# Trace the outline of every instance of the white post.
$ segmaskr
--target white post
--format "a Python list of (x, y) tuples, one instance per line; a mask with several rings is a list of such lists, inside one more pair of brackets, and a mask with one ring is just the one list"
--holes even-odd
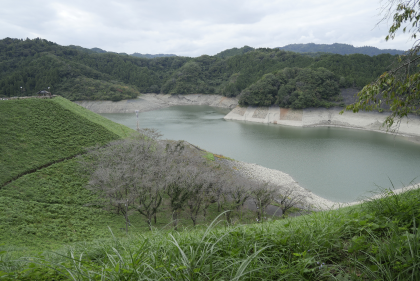
[(137, 131), (139, 131), (139, 123), (138, 116), (139, 110), (135, 110), (135, 111), (137, 118)]

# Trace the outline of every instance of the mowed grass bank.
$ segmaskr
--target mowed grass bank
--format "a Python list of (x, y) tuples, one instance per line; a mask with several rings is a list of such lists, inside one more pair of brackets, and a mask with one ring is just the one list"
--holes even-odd
[(224, 226), (222, 221), (218, 226), (212, 224), (206, 229), (201, 229), (178, 232), (156, 230), (143, 233), (133, 233), (125, 238), (114, 237), (110, 231), (108, 239), (73, 244), (56, 251), (18, 259), (3, 254), (0, 264), (0, 273), (6, 281), (15, 278), (22, 280), (198, 280), (420, 280), (420, 238), (418, 224), (420, 213), (418, 206), (420, 191), (415, 190), (404, 194), (392, 196), (349, 208), (339, 210), (320, 212), (305, 216), (250, 225)]
[(83, 153), (86, 147), (104, 144), (112, 140), (127, 136), (133, 131), (126, 127), (115, 123), (85, 109), (61, 97), (50, 99), (38, 99), (8, 100), (0, 102), (0, 186), (25, 173), (43, 166)]

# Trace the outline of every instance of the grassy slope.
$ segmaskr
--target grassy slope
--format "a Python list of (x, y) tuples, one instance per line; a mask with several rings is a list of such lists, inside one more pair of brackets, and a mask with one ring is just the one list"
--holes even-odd
[[(6, 152), (1, 155), (1, 184), (31, 169), (35, 170), (14, 180), (0, 189), (0, 241), (16, 246), (32, 249), (53, 249), (69, 242), (89, 240), (110, 235), (108, 227), (116, 231), (117, 236), (124, 234), (119, 228), (124, 228), (124, 221), (121, 216), (90, 205), (96, 199), (85, 187), (88, 179), (79, 166), (77, 158), (59, 161), (83, 152), (85, 147), (105, 143), (111, 140), (129, 136), (133, 130), (107, 119), (63, 98), (58, 97), (53, 99), (31, 99), (4, 101), (0, 102), (0, 112), (2, 120), (0, 150)], [(172, 221), (168, 206), (164, 206), (158, 215), (156, 227), (163, 228)], [(141, 232), (147, 230), (147, 225), (142, 217), (136, 213), (132, 213), (130, 218), (133, 230)], [(186, 213), (182, 213), (180, 227), (186, 227), (192, 225)], [(213, 219), (217, 213), (214, 205), (210, 207), (208, 219)], [(53, 165), (38, 169), (46, 164)], [(254, 218), (254, 213), (246, 213)], [(245, 215), (244, 220), (249, 219)]]
[[(24, 176), (0, 189), (0, 241), (4, 242), (9, 246), (16, 246), (23, 247), (28, 250), (38, 250), (54, 249), (70, 242), (90, 241), (95, 239), (109, 237), (109, 226), (114, 232), (117, 237), (126, 235), (120, 229), (125, 227), (123, 217), (88, 204), (95, 200), (91, 192), (84, 187), (88, 181), (85, 175), (79, 168), (78, 159), (70, 159), (53, 165)], [(143, 217), (134, 211), (130, 216), (131, 225), (130, 232), (137, 233), (148, 232), (148, 227)], [(158, 222), (153, 226), (160, 229), (166, 227), (170, 228), (171, 218), (169, 208), (166, 204), (157, 214)], [(189, 227), (193, 225), (186, 212), (182, 212), (180, 218), (180, 227)], [(218, 213), (215, 204), (210, 207), (207, 221), (214, 219)], [(255, 214), (249, 211), (244, 214), (242, 221), (249, 223), (255, 219)], [(205, 223), (201, 217), (198, 223)]]
[(2, 123), (0, 127), (0, 186), (12, 179), (26, 172), (55, 162), (82, 153), (86, 147), (103, 144), (127, 135), (132, 130), (114, 123), (75, 104), (61, 97), (52, 99), (32, 99), (0, 101), (0, 119)]
[(96, 208), (82, 207), (93, 200), (92, 194), (83, 187), (87, 181), (78, 167), (77, 158), (54, 164), (53, 163), (82, 153), (86, 147), (104, 143), (129, 135), (135, 131), (129, 128), (111, 121), (61, 97), (51, 99), (32, 99), (1, 101), (0, 106), (0, 118), (3, 122), (0, 128), (0, 185), (22, 174), (49, 164), (53, 164), (23, 176), (0, 188), (0, 241), (13, 245), (37, 246), (43, 245), (49, 248), (70, 241), (102, 237), (97, 226), (111, 225), (119, 228), (120, 218)]
[[(10, 254), (3, 256), (3, 263), (0, 263), (0, 273), (11, 279), (31, 280), (35, 277), (40, 280), (49, 280), (58, 278), (63, 275), (74, 280), (245, 280), (414, 280), (420, 279), (420, 238), (418, 226), (415, 222), (420, 220), (420, 212), (418, 205), (420, 189), (408, 193), (340, 210), (321, 212), (306, 216), (260, 224), (210, 228), (206, 230), (201, 229), (179, 232), (158, 231), (141, 233), (134, 233), (123, 239), (116, 238), (109, 234), (109, 238), (88, 242), (74, 244), (63, 248), (55, 254), (31, 255), (39, 258), (36, 264), (24, 259), (15, 261)], [(15, 272), (8, 274), (6, 270)]]
[[(141, 279), (206, 280), (218, 273), (221, 279), (230, 280), (235, 279), (270, 280), (420, 280), (420, 238), (418, 225), (420, 220), (420, 190), (337, 211), (323, 212), (297, 218), (255, 225), (228, 227), (218, 227), (207, 233), (201, 228), (192, 231), (185, 213), (182, 226), (190, 230), (179, 233), (168, 231), (144, 231), (147, 225), (140, 216), (133, 214), (129, 238), (120, 230), (124, 225), (122, 217), (97, 208), (84, 206), (94, 198), (84, 187), (86, 180), (75, 159), (70, 159), (26, 175), (0, 189), (0, 245), (0, 275), (9, 280), (47, 280), (58, 279), (57, 271), (51, 270), (48, 266), (55, 268), (70, 278), (69, 271), (80, 279), (90, 276), (97, 279)], [(31, 161), (30, 149), (25, 151), (25, 146), (34, 146), (39, 156), (51, 161), (53, 152), (39, 148), (36, 144), (52, 148), (58, 143), (66, 151), (74, 151), (86, 143), (99, 140), (106, 141), (109, 136), (116, 138), (128, 131), (121, 130), (120, 126), (90, 113), (84, 109), (63, 99), (48, 100), (21, 100), (6, 107), (0, 102), (0, 112), (17, 143), (13, 146), (6, 142), (0, 142), (3, 152), (7, 148), (20, 151), (8, 151), (9, 155)], [(158, 215), (158, 229), (164, 228), (170, 221), (169, 211), (165, 208)], [(90, 127), (91, 139), (73, 138), (71, 132), (86, 133)], [(43, 122), (30, 127), (22, 119), (39, 117)], [(40, 258), (36, 264), (14, 258), (28, 255)], [(58, 250), (62, 256), (36, 253), (42, 250)], [(73, 253), (84, 261), (76, 264), (70, 260)], [(104, 127), (111, 128), (116, 133), (102, 133)], [(211, 218), (217, 215), (216, 207), (212, 205)], [(23, 128), (14, 128), (10, 120), (15, 120), (15, 124), (21, 124)], [(52, 118), (34, 115), (48, 113)], [(245, 215), (245, 221), (251, 219), (253, 214)], [(37, 137), (48, 144), (36, 143)], [(89, 116), (93, 121), (87, 122), (83, 116)], [(69, 139), (59, 138), (58, 131)], [(108, 226), (114, 231), (114, 237), (109, 233)], [(5, 116), (5, 111), (13, 114)], [(29, 136), (31, 141), (24, 142)]]
[(135, 131), (123, 125), (114, 122), (98, 114), (94, 113), (75, 103), (71, 102), (63, 98), (59, 97), (53, 99), (54, 102), (64, 107), (74, 113), (87, 119), (92, 122), (102, 126), (106, 128), (106, 129), (123, 138), (128, 136)]

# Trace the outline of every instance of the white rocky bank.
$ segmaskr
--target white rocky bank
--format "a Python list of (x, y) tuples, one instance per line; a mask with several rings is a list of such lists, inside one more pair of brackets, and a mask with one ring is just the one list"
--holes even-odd
[(155, 94), (143, 94), (139, 97), (135, 99), (118, 101), (119, 102), (105, 101), (76, 101), (76, 103), (96, 113), (133, 113), (137, 110), (141, 112), (156, 110), (176, 105), (205, 105), (226, 108), (233, 108), (237, 106), (238, 102), (238, 98), (228, 98), (223, 96), (215, 95), (192, 94), (190, 95), (169, 95)]
[[(340, 115), (341, 108), (333, 108), (329, 109), (321, 108), (312, 108), (300, 110), (296, 110), (284, 108), (279, 108), (278, 106), (266, 107), (241, 107), (237, 106), (223, 118), (227, 120), (233, 120), (271, 124), (275, 124), (287, 126), (308, 127), (326, 126), (333, 127), (341, 127), (382, 132), (386, 132), (386, 128), (382, 126), (387, 116), (387, 113), (371, 112), (361, 112), (355, 113), (347, 111)], [(401, 121), (397, 129), (398, 134), (409, 137), (416, 141), (420, 141), (420, 116), (410, 116)]]
[[(297, 196), (305, 198), (303, 203), (303, 207), (313, 210), (328, 210), (355, 205), (370, 200), (384, 196), (383, 194), (371, 197), (361, 201), (356, 201), (348, 203), (330, 201), (330, 200), (321, 197), (302, 187), (289, 175), (278, 170), (271, 169), (255, 164), (245, 163), (247, 162), (234, 161), (229, 165), (236, 167), (243, 175), (256, 180), (264, 182), (268, 182), (277, 185), (294, 188), (292, 196)], [(419, 183), (414, 185), (390, 191), (388, 195), (401, 193), (413, 189), (420, 188)]]
[[(140, 98), (116, 102), (108, 101), (80, 101), (76, 103), (96, 113), (134, 113), (137, 109), (141, 112), (155, 110), (176, 105), (206, 105), (233, 109), (223, 118), (227, 120), (233, 120), (290, 126), (306, 127), (327, 126), (386, 132), (382, 125), (386, 117), (386, 113), (364, 112), (355, 113), (345, 112), (342, 116), (338, 113), (342, 110), (337, 108), (327, 109), (323, 108), (296, 110), (281, 108), (276, 106), (268, 107), (238, 107), (238, 98), (229, 98), (217, 95), (206, 95), (200, 94), (182, 95), (141, 94)], [(301, 186), (289, 175), (280, 171), (263, 167), (259, 165), (236, 161), (233, 165), (240, 169), (244, 175), (261, 181), (265, 181), (284, 186), (293, 187), (298, 196), (304, 196), (309, 207), (315, 209), (332, 209), (357, 204), (361, 202), (343, 203), (330, 201), (314, 194)], [(420, 143), (420, 117), (411, 116), (402, 121), (397, 134), (406, 136)], [(419, 184), (406, 188), (393, 191), (397, 193), (413, 188), (418, 188)]]

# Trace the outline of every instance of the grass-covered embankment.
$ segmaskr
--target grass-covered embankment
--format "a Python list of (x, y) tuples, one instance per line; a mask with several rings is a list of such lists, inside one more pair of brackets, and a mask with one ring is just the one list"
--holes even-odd
[[(151, 232), (142, 217), (135, 213), (130, 215), (131, 226), (127, 235), (122, 229), (125, 221), (122, 216), (89, 204), (95, 201), (94, 195), (84, 188), (88, 180), (77, 159), (73, 158), (53, 164), (22, 176), (0, 189), (0, 279), (7, 280), (281, 280), (419, 280), (420, 258), (418, 226), (420, 219), (420, 190), (391, 196), (350, 208), (316, 213), (307, 216), (248, 225), (243, 223), (255, 222), (255, 212), (246, 213), (233, 225), (227, 226), (223, 215), (216, 220), (217, 226), (205, 226), (219, 214), (215, 203), (210, 207), (207, 221), (199, 221), (200, 226), (193, 229), (186, 213), (181, 211), (179, 227), (186, 231), (177, 232), (170, 229), (171, 213), (166, 198)], [(89, 112), (62, 99), (44, 100), (40, 104), (29, 99), (15, 103), (31, 113), (31, 117), (46, 121), (31, 128), (11, 128), (14, 137), (19, 133), (33, 140), (28, 144), (33, 146), (38, 135), (46, 142), (45, 147), (55, 148), (47, 142), (52, 135), (51, 142), (73, 152), (87, 144), (96, 144), (98, 139), (105, 141), (108, 136), (119, 137), (125, 134), (117, 135), (120, 126), (97, 116), (88, 116)], [(25, 164), (24, 160), (31, 161), (36, 157), (16, 150), (29, 145), (17, 139), (15, 146), (1, 142), (2, 152), (10, 148), (9, 154)], [(96, 139), (86, 141), (82, 138), (71, 139), (71, 133), (65, 133), (66, 138), (55, 140), (61, 131), (78, 132), (92, 132), (88, 137)], [(53, 160), (54, 152), (41, 147), (36, 153), (48, 160)], [(43, 108), (52, 108), (56, 111), (47, 111), (53, 120), (56, 115), (63, 114), (67, 117), (57, 117), (57, 123), (35, 114), (45, 115)], [(106, 132), (102, 138), (86, 128), (104, 128)], [(8, 119), (19, 120), (18, 113), (24, 112), (18, 105)], [(75, 119), (64, 122), (68, 116)], [(213, 160), (212, 155), (207, 155), (208, 160)]]
[[(113, 230), (116, 237), (125, 237), (125, 228), (123, 216), (91, 204), (98, 201), (91, 191), (85, 188), (89, 180), (84, 171), (80, 169), (79, 160), (75, 158), (58, 163), (23, 176), (0, 189), (0, 241), (6, 245), (9, 252), (15, 253), (30, 252), (57, 249), (68, 243), (73, 242), (91, 241), (95, 239), (110, 237), (109, 227)], [(168, 200), (165, 196), (163, 206), (157, 214), (157, 223), (152, 226), (159, 229), (170, 229), (172, 220)], [(148, 226), (144, 218), (135, 212), (131, 212), (129, 217), (131, 222), (130, 233), (139, 233), (148, 232)], [(201, 226), (214, 219), (218, 214), (217, 205), (213, 204), (209, 207), (207, 220), (200, 218), (198, 222)], [(180, 212), (180, 228), (191, 227), (192, 223), (187, 212)], [(241, 218), (241, 223), (249, 223), (255, 221), (255, 213), (251, 211), (244, 211)]]
[(77, 105), (61, 97), (51, 99), (40, 99), (8, 100), (0, 102), (0, 118), (2, 122), (0, 126), (0, 186), (25, 173), (84, 152), (86, 147), (104, 144), (108, 142), (128, 135), (133, 130), (112, 122)]
[[(93, 204), (99, 200), (86, 188), (89, 178), (85, 171), (80, 167), (79, 159), (72, 157), (84, 153), (86, 147), (107, 143), (111, 140), (129, 136), (135, 131), (111, 121), (63, 98), (58, 97), (53, 99), (31, 99), (0, 101), (0, 114), (2, 119), (0, 149), (4, 153), (0, 154), (1, 187), (0, 192), (0, 244), (4, 243), (8, 248), (8, 252), (18, 253), (55, 249), (68, 243), (86, 241), (109, 236), (109, 228), (113, 229), (117, 237), (123, 236), (124, 220), (122, 216)], [(171, 222), (171, 214), (166, 197), (163, 206), (157, 214), (157, 222), (152, 225), (158, 228), (168, 227)], [(130, 232), (142, 232), (148, 229), (147, 224), (141, 216), (134, 212), (130, 216)], [(217, 207), (215, 203), (209, 208), (207, 220), (199, 219), (198, 223), (202, 224), (212, 220), (218, 215)], [(193, 225), (186, 212), (180, 212), (180, 227), (188, 227)], [(243, 222), (248, 222), (256, 217), (252, 211), (242, 215)]]
[(358, 206), (339, 210), (320, 212), (305, 216), (260, 224), (209, 228), (205, 230), (195, 230), (180, 232), (155, 231), (141, 234), (133, 234), (124, 239), (113, 238), (110, 232), (109, 239), (77, 244), (62, 249), (54, 253), (46, 253), (18, 259), (14, 259), (3, 253), (0, 266), (4, 279), (39, 280), (167, 280), (419, 280), (420, 264), (420, 236), (418, 232), (420, 190), (415, 190), (403, 194), (387, 197)]

